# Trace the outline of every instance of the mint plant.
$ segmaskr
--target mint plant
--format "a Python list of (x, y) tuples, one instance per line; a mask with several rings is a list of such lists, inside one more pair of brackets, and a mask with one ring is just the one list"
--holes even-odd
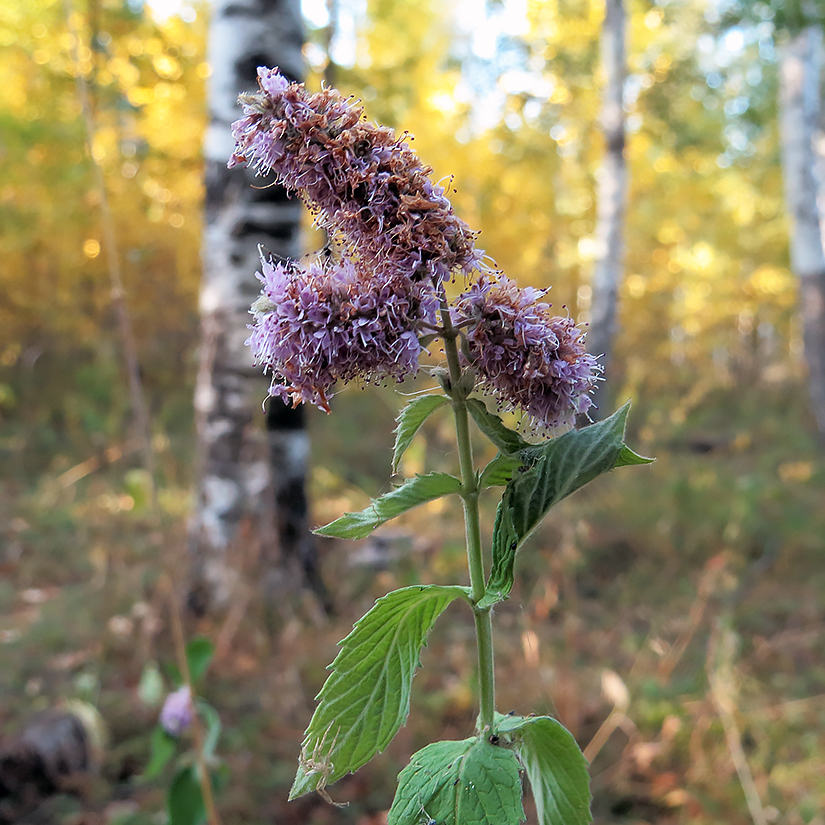
[[(454, 213), (443, 188), (430, 180), (431, 171), (392, 130), (366, 122), (361, 107), (330, 88), (314, 94), (271, 69), (259, 68), (259, 92), (240, 96), (245, 116), (232, 125), (236, 144), (229, 166), (245, 163), (300, 195), (342, 252), (308, 262), (274, 261), (262, 249), (261, 294), (252, 306), (250, 345), (256, 361), (272, 374), (271, 394), (296, 404), (309, 401), (327, 412), (336, 382), (398, 382), (419, 371), (423, 352), (440, 340), (445, 363), (431, 371), (439, 386), (409, 403), (399, 416), (392, 462), (393, 470), (429, 415), (450, 409), (455, 421), (460, 475), (436, 472), (415, 476), (356, 513), (348, 513), (316, 531), (322, 535), (356, 540), (419, 504), (452, 494), (462, 499), (470, 585), (407, 586), (381, 597), (343, 641), (306, 732), (290, 799), (315, 790), (331, 802), (326, 787), (366, 763), (387, 746), (408, 717), (412, 682), (426, 638), (447, 605), (460, 600), (473, 614), (477, 638), (479, 713), (475, 733), (464, 740), (432, 743), (414, 755), (402, 772), (389, 816), (389, 825), (509, 825), (523, 821), (522, 774), (528, 778), (541, 825), (578, 825), (591, 821), (587, 764), (572, 735), (553, 717), (502, 715), (496, 712), (491, 609), (510, 595), (518, 550), (555, 504), (601, 474), (618, 467), (649, 462), (623, 443), (627, 405), (608, 419), (579, 430), (572, 429), (578, 415), (586, 415), (601, 369), (595, 357), (585, 351), (583, 333), (570, 318), (553, 316), (541, 290), (521, 288), (486, 262), (473, 233)], [(480, 492), (503, 486), (490, 545), (489, 570), (485, 570), (479, 515)], [(500, 408), (523, 410), (535, 435), (563, 434), (534, 443), (506, 424), (479, 396), (491, 396)], [(471, 423), (499, 450), (495, 458), (481, 469), (473, 462)], [(447, 288), (460, 275), (466, 290), (450, 301)]]
[[(201, 698), (193, 695), (193, 689), (203, 678), (212, 660), (214, 648), (210, 641), (203, 637), (195, 637), (182, 649), (183, 659), (178, 666), (169, 666), (171, 680), (179, 687), (166, 696), (150, 741), (150, 759), (141, 777), (148, 782), (169, 775), (170, 761), (173, 769), (172, 777), (166, 796), (169, 825), (198, 825), (216, 822), (212, 792), (218, 792), (225, 786), (228, 778), (228, 765), (215, 754), (222, 729), (219, 715), (214, 707)], [(191, 729), (197, 734), (187, 740), (184, 735)]]

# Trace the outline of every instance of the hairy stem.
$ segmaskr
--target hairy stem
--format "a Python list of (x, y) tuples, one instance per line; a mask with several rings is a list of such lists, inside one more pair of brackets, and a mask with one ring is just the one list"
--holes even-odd
[(484, 595), (485, 585), (478, 503), (479, 487), (472, 454), (467, 406), (466, 402), (469, 389), (463, 386), (457, 343), (457, 335), (452, 323), (448, 306), (443, 301), (441, 311), (444, 334), (445, 352), (449, 368), (450, 394), (455, 419), (464, 512), (466, 544), (478, 650), (478, 669), (480, 693), (480, 709), (479, 726), (482, 731), (491, 730), (494, 721), (495, 695), (491, 608), (478, 608), (477, 604)]

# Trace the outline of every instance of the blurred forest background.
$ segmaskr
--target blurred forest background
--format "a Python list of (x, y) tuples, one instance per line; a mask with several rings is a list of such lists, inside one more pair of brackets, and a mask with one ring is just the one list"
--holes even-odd
[[(594, 814), (598, 823), (768, 823), (825, 825), (825, 465), (808, 399), (780, 163), (777, 93), (782, 4), (702, 0), (630, 0), (628, 9), (626, 260), (611, 377), (615, 402), (633, 398), (628, 443), (659, 462), (602, 479), (555, 510), (521, 558), (514, 595), (497, 610), (499, 709), (556, 713), (592, 758)], [(74, 702), (97, 710), (109, 736), (98, 774), (75, 793), (50, 796), (21, 822), (144, 824), (164, 822), (162, 783), (140, 781), (174, 653), (162, 573), (184, 570), (194, 464), (193, 396), (198, 328), (208, 6), (196, 2), (154, 12), (137, 0), (88, 0), (70, 13), (59, 0), (0, 0), (0, 755), (39, 713)], [(340, 0), (305, 4), (310, 86), (331, 70), (338, 88), (363, 100), (370, 118), (415, 134), (414, 147), (440, 178), (454, 176), (456, 210), (480, 235), (479, 245), (521, 285), (551, 286), (555, 309), (587, 320), (594, 253), (596, 174), (601, 159), (599, 39), (604, 7), (598, 0)], [(272, 607), (258, 597), (251, 573), (245, 597), (186, 627), (213, 639), (217, 653), (202, 690), (225, 724), (218, 749), (232, 776), (218, 803), (224, 823), (380, 823), (408, 754), (434, 738), (465, 737), (474, 722), (472, 622), (457, 608), (435, 628), (414, 688), (411, 720), (385, 754), (332, 790), (351, 807), (338, 810), (313, 797), (285, 804), (304, 728), (337, 642), (373, 600), (391, 588), (421, 581), (450, 582), (465, 577), (459, 513), (441, 500), (407, 515), (368, 544), (320, 544), (321, 569), (336, 610), (327, 616), (311, 595)], [(359, 507), (388, 484), (390, 435), (401, 399), (389, 390), (351, 388), (338, 395), (332, 417), (311, 410), (313, 524)], [(136, 438), (105, 249), (103, 221), (76, 84), (80, 72), (89, 84), (97, 126), (92, 150), (105, 175), (157, 459), (157, 508)], [(405, 458), (405, 473), (444, 466), (451, 458), (450, 421), (434, 418)], [(307, 225), (307, 249), (318, 242)]]

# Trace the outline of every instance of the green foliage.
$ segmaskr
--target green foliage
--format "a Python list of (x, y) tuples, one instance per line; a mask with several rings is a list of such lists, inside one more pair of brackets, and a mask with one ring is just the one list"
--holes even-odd
[[(409, 714), (411, 685), (420, 649), (438, 616), (455, 597), (470, 602), (467, 588), (423, 586), (397, 590), (380, 599), (344, 639), (305, 735), (300, 764), (289, 796), (293, 799), (315, 789), (325, 795), (325, 786), (363, 765), (390, 742)], [(399, 788), (389, 816), (390, 825), (417, 825), (422, 816), (441, 823), (518, 824), (523, 818), (517, 752), (534, 788), (542, 825), (585, 825), (589, 820), (589, 788), (585, 761), (572, 737), (557, 721), (542, 717), (526, 719), (496, 716), (496, 722), (516, 753), (484, 738), (437, 743), (421, 750), (399, 776)], [(507, 597), (513, 584), (515, 552), (553, 505), (598, 476), (616, 467), (652, 462), (632, 451), (623, 441), (629, 404), (605, 421), (532, 446), (476, 400), (457, 399), (454, 404), (466, 404), (474, 420), (500, 451), (480, 476), (480, 486), (506, 484), (494, 528), (492, 569), (484, 597), (473, 609), (488, 622), (491, 605)], [(426, 500), (451, 492), (463, 493), (462, 484), (451, 475), (433, 474), (414, 478), (395, 491), (376, 500), (362, 512), (348, 514), (317, 532), (356, 539), (368, 535), (376, 526)], [(448, 400), (425, 395), (405, 408), (398, 421), (394, 466), (428, 415)]]
[(492, 744), (485, 739), (472, 737), (461, 741), (447, 741), (430, 744), (415, 754), (400, 774), (397, 792), (388, 816), (388, 825), (418, 825), (431, 819), (442, 825), (516, 825), (525, 819), (521, 798), (522, 791), (518, 762), (512, 750)]
[(319, 789), (361, 766), (386, 747), (407, 718), (413, 677), (419, 662), (420, 650), (437, 618), (455, 598), (468, 599), (467, 590), (461, 587), (415, 586), (395, 591), (378, 600), (373, 608), (355, 624), (353, 631), (341, 643), (341, 650), (331, 666), (331, 673), (318, 697), (319, 702), (305, 735), (301, 762), (290, 793), (290, 799)]
[(211, 705), (201, 699), (195, 699), (195, 707), (204, 723), (206, 728), (202, 751), (206, 763), (209, 764), (215, 759), (215, 753), (222, 729), (220, 717), (216, 709)]
[(467, 408), (480, 430), (503, 454), (508, 455), (514, 454), (531, 446), (518, 433), (505, 426), (500, 417), (489, 412), (481, 400), (471, 397), (467, 402)]
[(153, 661), (146, 664), (143, 669), (137, 691), (139, 697), (144, 704), (153, 707), (159, 707), (163, 700), (165, 693), (165, 685), (159, 669), (156, 663)]
[(453, 476), (443, 473), (430, 473), (407, 480), (399, 487), (373, 501), (368, 507), (357, 513), (348, 513), (329, 524), (315, 530), (317, 534), (332, 537), (351, 539), (364, 538), (387, 521), (423, 503), (451, 494), (459, 493), (462, 483)]
[(520, 463), (507, 486), (497, 512), (492, 541), (492, 568), (483, 604), (488, 605), (507, 597), (513, 584), (516, 551), (543, 519), (552, 506), (600, 475), (618, 467), (636, 464), (650, 464), (652, 460), (637, 455), (623, 441), (626, 420), (629, 409), (629, 403), (605, 420), (580, 430), (575, 430), (539, 445), (531, 445), (519, 451)]
[(191, 681), (194, 685), (203, 677), (212, 659), (214, 652), (214, 646), (210, 640), (204, 637), (195, 637), (186, 644), (185, 652)]
[(536, 805), (539, 825), (588, 825), (592, 820), (590, 809), (591, 798), (587, 763), (574, 738), (557, 720), (546, 716), (530, 717), (496, 715), (496, 732), (514, 748), (529, 780)]
[(177, 750), (177, 739), (170, 735), (158, 724), (153, 730), (150, 743), (150, 759), (142, 775), (147, 780), (155, 779), (159, 776)]
[(484, 488), (494, 486), (506, 486), (511, 480), (515, 472), (521, 465), (521, 459), (516, 455), (504, 455), (500, 453), (485, 466), (479, 478), (479, 487)]
[(449, 403), (445, 396), (438, 394), (432, 394), (419, 397), (410, 402), (401, 412), (397, 420), (396, 439), (393, 454), (392, 466), (393, 472), (397, 471), (401, 458), (417, 432), (426, 420), (436, 409)]
[(167, 799), (169, 818), (169, 825), (201, 825), (206, 819), (206, 814), (201, 787), (197, 775), (197, 768), (193, 764), (179, 769), (172, 782)]

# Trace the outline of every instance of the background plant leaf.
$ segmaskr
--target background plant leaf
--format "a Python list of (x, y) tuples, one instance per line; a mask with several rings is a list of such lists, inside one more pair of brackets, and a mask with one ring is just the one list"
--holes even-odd
[(142, 775), (143, 778), (148, 780), (157, 778), (177, 750), (177, 740), (169, 734), (158, 724), (153, 730), (150, 741), (150, 756), (149, 761)]
[(433, 819), (440, 825), (515, 825), (525, 819), (522, 803), (522, 788), (516, 756), (509, 749), (492, 745), (485, 739), (473, 737), (462, 741), (433, 743), (415, 754), (399, 776), (398, 788), (388, 818), (388, 825), (420, 825), (425, 816)]
[(397, 419), (396, 436), (393, 454), (392, 465), (393, 472), (396, 472), (401, 458), (417, 432), (429, 416), (438, 408), (448, 403), (448, 399), (444, 395), (433, 394), (422, 396), (414, 399), (402, 410)]
[(374, 607), (356, 623), (352, 631), (341, 643), (341, 650), (331, 666), (331, 673), (318, 696), (319, 703), (307, 729), (302, 750), (302, 759), (289, 795), (291, 799), (320, 788), (355, 770), (385, 748), (408, 716), (412, 680), (419, 663), (420, 650), (437, 618), (455, 598), (469, 599), (468, 590), (462, 586), (410, 586), (392, 592), (377, 601)]
[(215, 751), (219, 740), (222, 728), (220, 717), (216, 709), (211, 705), (201, 699), (197, 699), (196, 702), (197, 709), (204, 723), (205, 729), (205, 735), (203, 745), (203, 752), (204, 758), (208, 761), (215, 755)]
[(588, 825), (592, 820), (590, 809), (591, 796), (587, 763), (573, 736), (555, 719), (543, 716), (531, 717), (503, 716), (496, 714), (496, 727), (499, 735), (508, 734), (525, 770), (536, 805), (539, 825)]
[(519, 452), (523, 465), (516, 470), (506, 488), (498, 508), (492, 542), (492, 567), (484, 601), (489, 605), (507, 597), (513, 585), (515, 556), (518, 548), (545, 516), (551, 507), (598, 476), (618, 466), (651, 462), (637, 455), (624, 444), (623, 440), (629, 402), (606, 420), (577, 431), (572, 431), (539, 445), (530, 446)]
[(517, 432), (505, 426), (499, 416), (489, 412), (483, 402), (476, 398), (472, 398), (467, 400), (467, 408), (479, 428), (503, 454), (513, 454), (532, 445), (523, 439)]
[(197, 777), (195, 765), (191, 765), (180, 769), (173, 780), (168, 793), (167, 801), (169, 817), (169, 825), (199, 825), (206, 820), (205, 810), (202, 793)]
[(517, 469), (521, 464), (521, 460), (518, 456), (499, 453), (496, 457), (489, 462), (484, 468), (479, 479), (479, 485), (481, 489), (493, 486), (504, 486), (511, 481), (514, 474)]
[(461, 482), (454, 476), (442, 473), (430, 473), (409, 479), (397, 488), (373, 501), (368, 507), (358, 513), (347, 513), (329, 524), (313, 531), (319, 535), (350, 539), (364, 538), (385, 522), (422, 503), (439, 498), (445, 495), (461, 492)]
[(212, 659), (214, 652), (214, 646), (210, 640), (203, 636), (199, 636), (191, 639), (186, 646), (186, 657), (192, 683), (194, 686), (205, 673)]

